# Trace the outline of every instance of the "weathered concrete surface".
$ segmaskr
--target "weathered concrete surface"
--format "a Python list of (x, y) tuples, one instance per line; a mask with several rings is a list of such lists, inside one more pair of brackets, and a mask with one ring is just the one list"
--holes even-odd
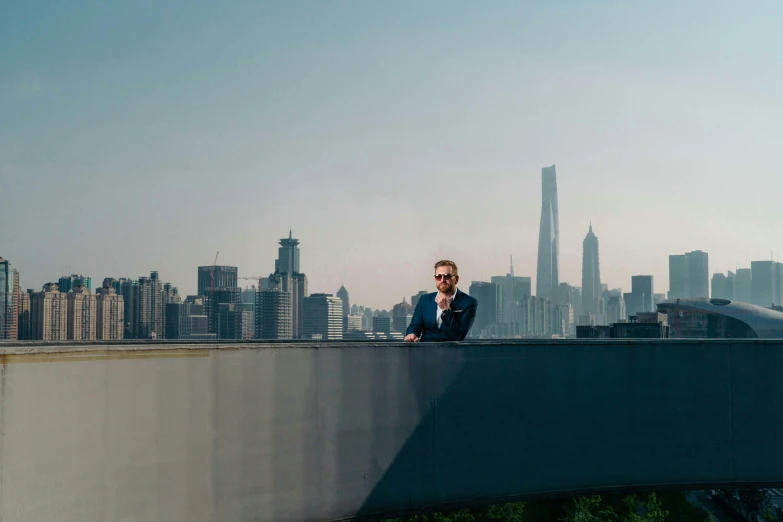
[(451, 503), (549, 493), (667, 485), (682, 486), (783, 483), (783, 378), (783, 341), (627, 341), (430, 344), (286, 343), (188, 344), (180, 343), (59, 344), (0, 344), (0, 521), (210, 521), (325, 520)]

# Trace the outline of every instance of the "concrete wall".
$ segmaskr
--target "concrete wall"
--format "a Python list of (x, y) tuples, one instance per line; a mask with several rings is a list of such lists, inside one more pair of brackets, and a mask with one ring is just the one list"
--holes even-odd
[(624, 487), (783, 483), (783, 377), (783, 341), (725, 342), (559, 341), (551, 342), (433, 344), (197, 344), (133, 343), (107, 344), (0, 344), (0, 521), (210, 521), (325, 520), (456, 502)]

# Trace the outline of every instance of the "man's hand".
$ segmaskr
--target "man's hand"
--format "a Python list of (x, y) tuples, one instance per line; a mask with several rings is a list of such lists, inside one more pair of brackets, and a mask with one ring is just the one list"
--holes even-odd
[(450, 305), (449, 303), (449, 299), (441, 294), (442, 293), (438, 293), (435, 300), (441, 310), (445, 310), (449, 309)]
[(405, 342), (420, 342), (420, 339), (414, 334), (413, 333), (406, 335), (406, 337), (404, 339)]

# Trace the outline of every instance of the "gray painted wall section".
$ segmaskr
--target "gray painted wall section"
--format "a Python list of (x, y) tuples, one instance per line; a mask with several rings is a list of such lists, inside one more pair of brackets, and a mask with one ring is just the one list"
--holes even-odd
[(442, 344), (309, 344), (275, 343), (197, 344), (169, 343), (73, 344), (0, 344), (0, 520), (104, 521), (109, 520), (210, 521), (323, 520), (483, 499), (624, 487), (783, 483), (783, 378), (783, 341), (608, 341)]

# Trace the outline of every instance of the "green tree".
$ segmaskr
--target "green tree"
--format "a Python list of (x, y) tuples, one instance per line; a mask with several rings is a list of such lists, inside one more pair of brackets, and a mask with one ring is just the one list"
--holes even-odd
[(567, 515), (562, 522), (601, 522), (605, 519), (601, 518), (607, 514), (602, 506), (602, 500), (600, 496), (591, 496), (589, 497), (580, 497), (573, 500), (573, 507), (567, 510)]
[(669, 512), (665, 510), (662, 503), (657, 497), (656, 493), (650, 493), (644, 504), (644, 506), (647, 512), (644, 519), (647, 522), (662, 522), (668, 519)]
[(651, 493), (641, 501), (636, 495), (629, 495), (621, 497), (610, 497), (604, 500), (601, 496), (583, 497), (574, 500), (573, 507), (565, 518), (563, 522), (662, 522), (666, 521), (668, 514), (655, 493)]
[(525, 504), (520, 502), (510, 503), (490, 506), (480, 509), (474, 511), (475, 520), (483, 522), (524, 522), (523, 514), (525, 508)]
[(523, 517), (524, 503), (516, 502), (518, 503), (511, 503), (492, 505), (479, 508), (466, 509), (462, 509), (440, 512), (434, 512), (418, 514), (405, 518), (389, 519), (384, 522), (525, 522)]

